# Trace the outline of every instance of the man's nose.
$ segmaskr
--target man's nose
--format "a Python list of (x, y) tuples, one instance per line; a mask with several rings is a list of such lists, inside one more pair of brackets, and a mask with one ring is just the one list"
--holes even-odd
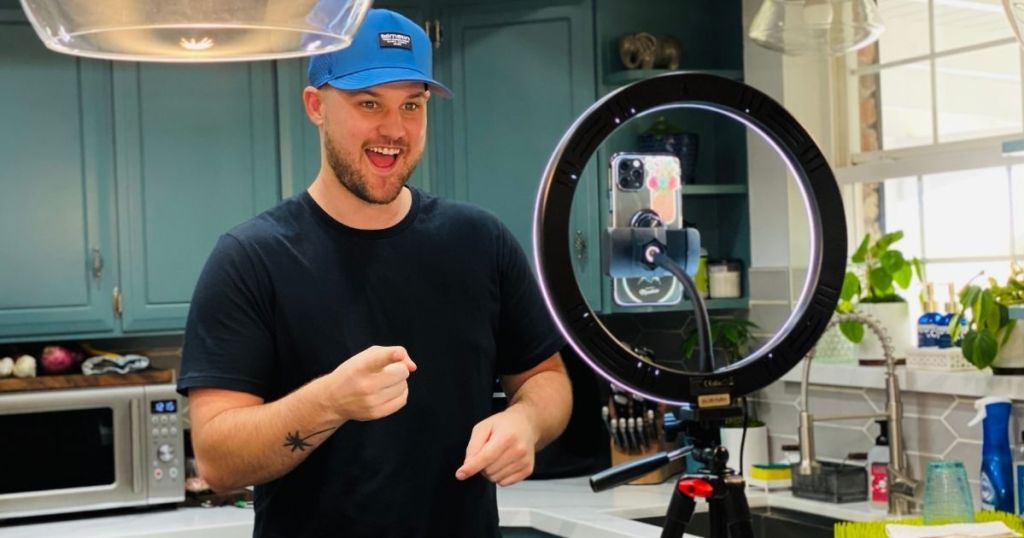
[(394, 109), (387, 111), (379, 124), (378, 129), (381, 135), (393, 139), (403, 138), (405, 133), (405, 129), (402, 117), (400, 111)]

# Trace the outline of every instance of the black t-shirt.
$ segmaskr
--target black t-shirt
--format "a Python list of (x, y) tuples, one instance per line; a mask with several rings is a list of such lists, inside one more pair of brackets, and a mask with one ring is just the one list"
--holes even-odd
[(184, 343), (179, 392), (195, 387), (217, 387), (256, 394), (270, 402), (335, 369), (343, 360), (372, 345), (403, 345), (419, 368), (410, 375), (408, 405), (391, 416), (369, 422), (348, 421), (289, 474), (255, 489), (256, 537), (333, 536), (356, 537), (498, 536), (495, 487), (480, 474), (460, 483), (453, 476), (462, 463), (472, 427), (490, 414), (494, 377), (526, 371), (558, 351), (564, 343), (545, 308), (524, 253), (508, 230), (491, 214), (472, 206), (443, 200), (414, 189), (411, 210), (399, 224), (385, 230), (356, 230), (334, 221), (305, 191), (221, 236), (199, 279), (189, 314)]

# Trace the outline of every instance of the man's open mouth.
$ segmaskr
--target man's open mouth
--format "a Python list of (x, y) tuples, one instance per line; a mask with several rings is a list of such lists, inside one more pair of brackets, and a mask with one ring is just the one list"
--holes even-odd
[(382, 146), (371, 146), (366, 149), (365, 153), (373, 165), (379, 168), (386, 169), (392, 168), (396, 163), (403, 150), (401, 148)]

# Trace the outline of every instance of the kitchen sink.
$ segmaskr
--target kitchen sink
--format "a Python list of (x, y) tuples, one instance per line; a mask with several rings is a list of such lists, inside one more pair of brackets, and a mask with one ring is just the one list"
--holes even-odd
[[(751, 508), (752, 524), (755, 538), (776, 538), (780, 537), (795, 538), (833, 538), (833, 525), (841, 520), (818, 515), (782, 509), (765, 507)], [(709, 529), (709, 515), (707, 511), (694, 514), (686, 530), (687, 534), (706, 538), (710, 538)], [(664, 516), (636, 519), (636, 521), (662, 527), (665, 520)]]

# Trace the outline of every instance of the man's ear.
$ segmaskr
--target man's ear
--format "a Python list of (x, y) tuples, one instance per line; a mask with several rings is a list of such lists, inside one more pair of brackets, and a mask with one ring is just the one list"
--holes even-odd
[(307, 116), (314, 125), (321, 127), (324, 121), (324, 116), (325, 108), (322, 98), (322, 94), (318, 89), (311, 86), (304, 87), (302, 96), (305, 110)]

